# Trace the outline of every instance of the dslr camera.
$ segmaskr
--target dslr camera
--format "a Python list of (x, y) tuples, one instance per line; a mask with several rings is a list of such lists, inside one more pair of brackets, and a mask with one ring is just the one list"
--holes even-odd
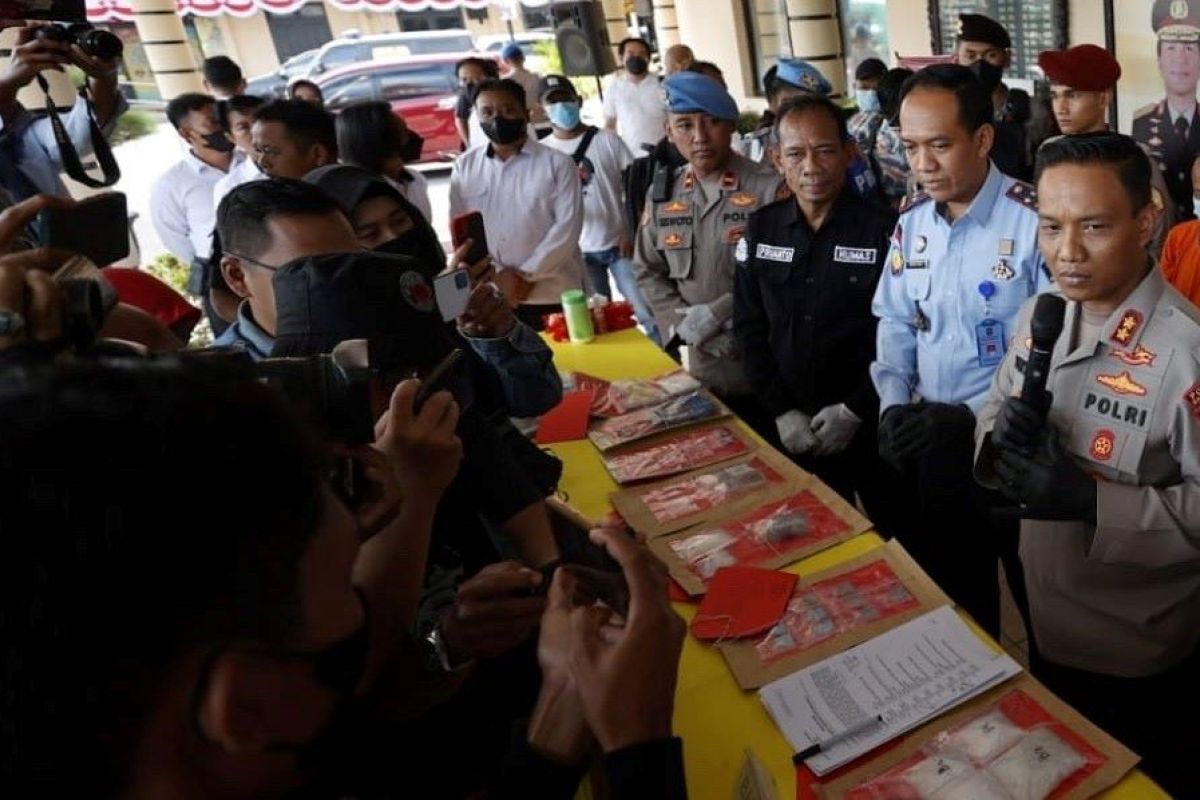
[(88, 23), (77, 22), (68, 24), (56, 23), (39, 26), (34, 29), (34, 38), (41, 40), (59, 42), (78, 45), (85, 53), (94, 58), (103, 59), (112, 59), (121, 57), (123, 53), (123, 44), (120, 38), (111, 32), (94, 28)]

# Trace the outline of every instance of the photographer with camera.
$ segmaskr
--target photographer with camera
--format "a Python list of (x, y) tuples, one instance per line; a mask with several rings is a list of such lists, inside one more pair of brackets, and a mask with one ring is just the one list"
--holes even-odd
[[(122, 52), (121, 41), (115, 35), (80, 24), (65, 26), (53, 23), (32, 25), (21, 29), (8, 66), (0, 76), (0, 120), (4, 124), (0, 139), (0, 183), (18, 202), (39, 192), (63, 196), (69, 194), (59, 174), (64, 170), (80, 180), (81, 158), (94, 153), (106, 172), (104, 181), (97, 181), (95, 185), (112, 185), (120, 175), (106, 140), (128, 105), (118, 89), (118, 73)], [(77, 66), (86, 74), (86, 84), (68, 115), (61, 120), (48, 108), (45, 116), (36, 116), (17, 101), (18, 92), (36, 79), (46, 88), (42, 72), (63, 71), (69, 66)]]

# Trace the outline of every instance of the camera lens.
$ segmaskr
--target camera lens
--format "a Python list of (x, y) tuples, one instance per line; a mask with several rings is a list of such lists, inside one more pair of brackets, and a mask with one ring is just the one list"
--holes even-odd
[(107, 59), (119, 58), (123, 52), (123, 43), (119, 37), (108, 31), (92, 29), (88, 31), (79, 37), (79, 43), (83, 50), (96, 58)]

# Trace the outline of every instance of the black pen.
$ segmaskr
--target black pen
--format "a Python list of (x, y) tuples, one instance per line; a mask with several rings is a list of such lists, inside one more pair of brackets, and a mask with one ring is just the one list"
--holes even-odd
[(793, 763), (797, 765), (849, 739), (871, 730), (879, 725), (883, 724), (883, 719), (881, 715), (877, 715), (847, 729), (821, 742), (815, 743), (793, 755)]

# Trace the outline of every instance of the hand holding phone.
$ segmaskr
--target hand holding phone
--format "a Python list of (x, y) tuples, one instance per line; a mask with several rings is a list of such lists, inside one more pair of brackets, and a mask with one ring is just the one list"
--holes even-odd
[(45, 208), (38, 216), (39, 241), (45, 247), (81, 254), (100, 268), (117, 263), (129, 255), (129, 227), (126, 196), (119, 192), (109, 192), (85, 199), (69, 206), (53, 206)]
[(487, 257), (489, 252), (487, 237), (482, 214), (477, 211), (472, 211), (454, 218), (451, 223), (452, 244), (457, 250), (470, 239), (470, 247), (462, 257), (462, 262), (468, 265), (473, 265)]
[(434, 277), (433, 284), (436, 303), (444, 322), (450, 322), (462, 316), (467, 309), (472, 290), (470, 276), (467, 269), (454, 269)]

